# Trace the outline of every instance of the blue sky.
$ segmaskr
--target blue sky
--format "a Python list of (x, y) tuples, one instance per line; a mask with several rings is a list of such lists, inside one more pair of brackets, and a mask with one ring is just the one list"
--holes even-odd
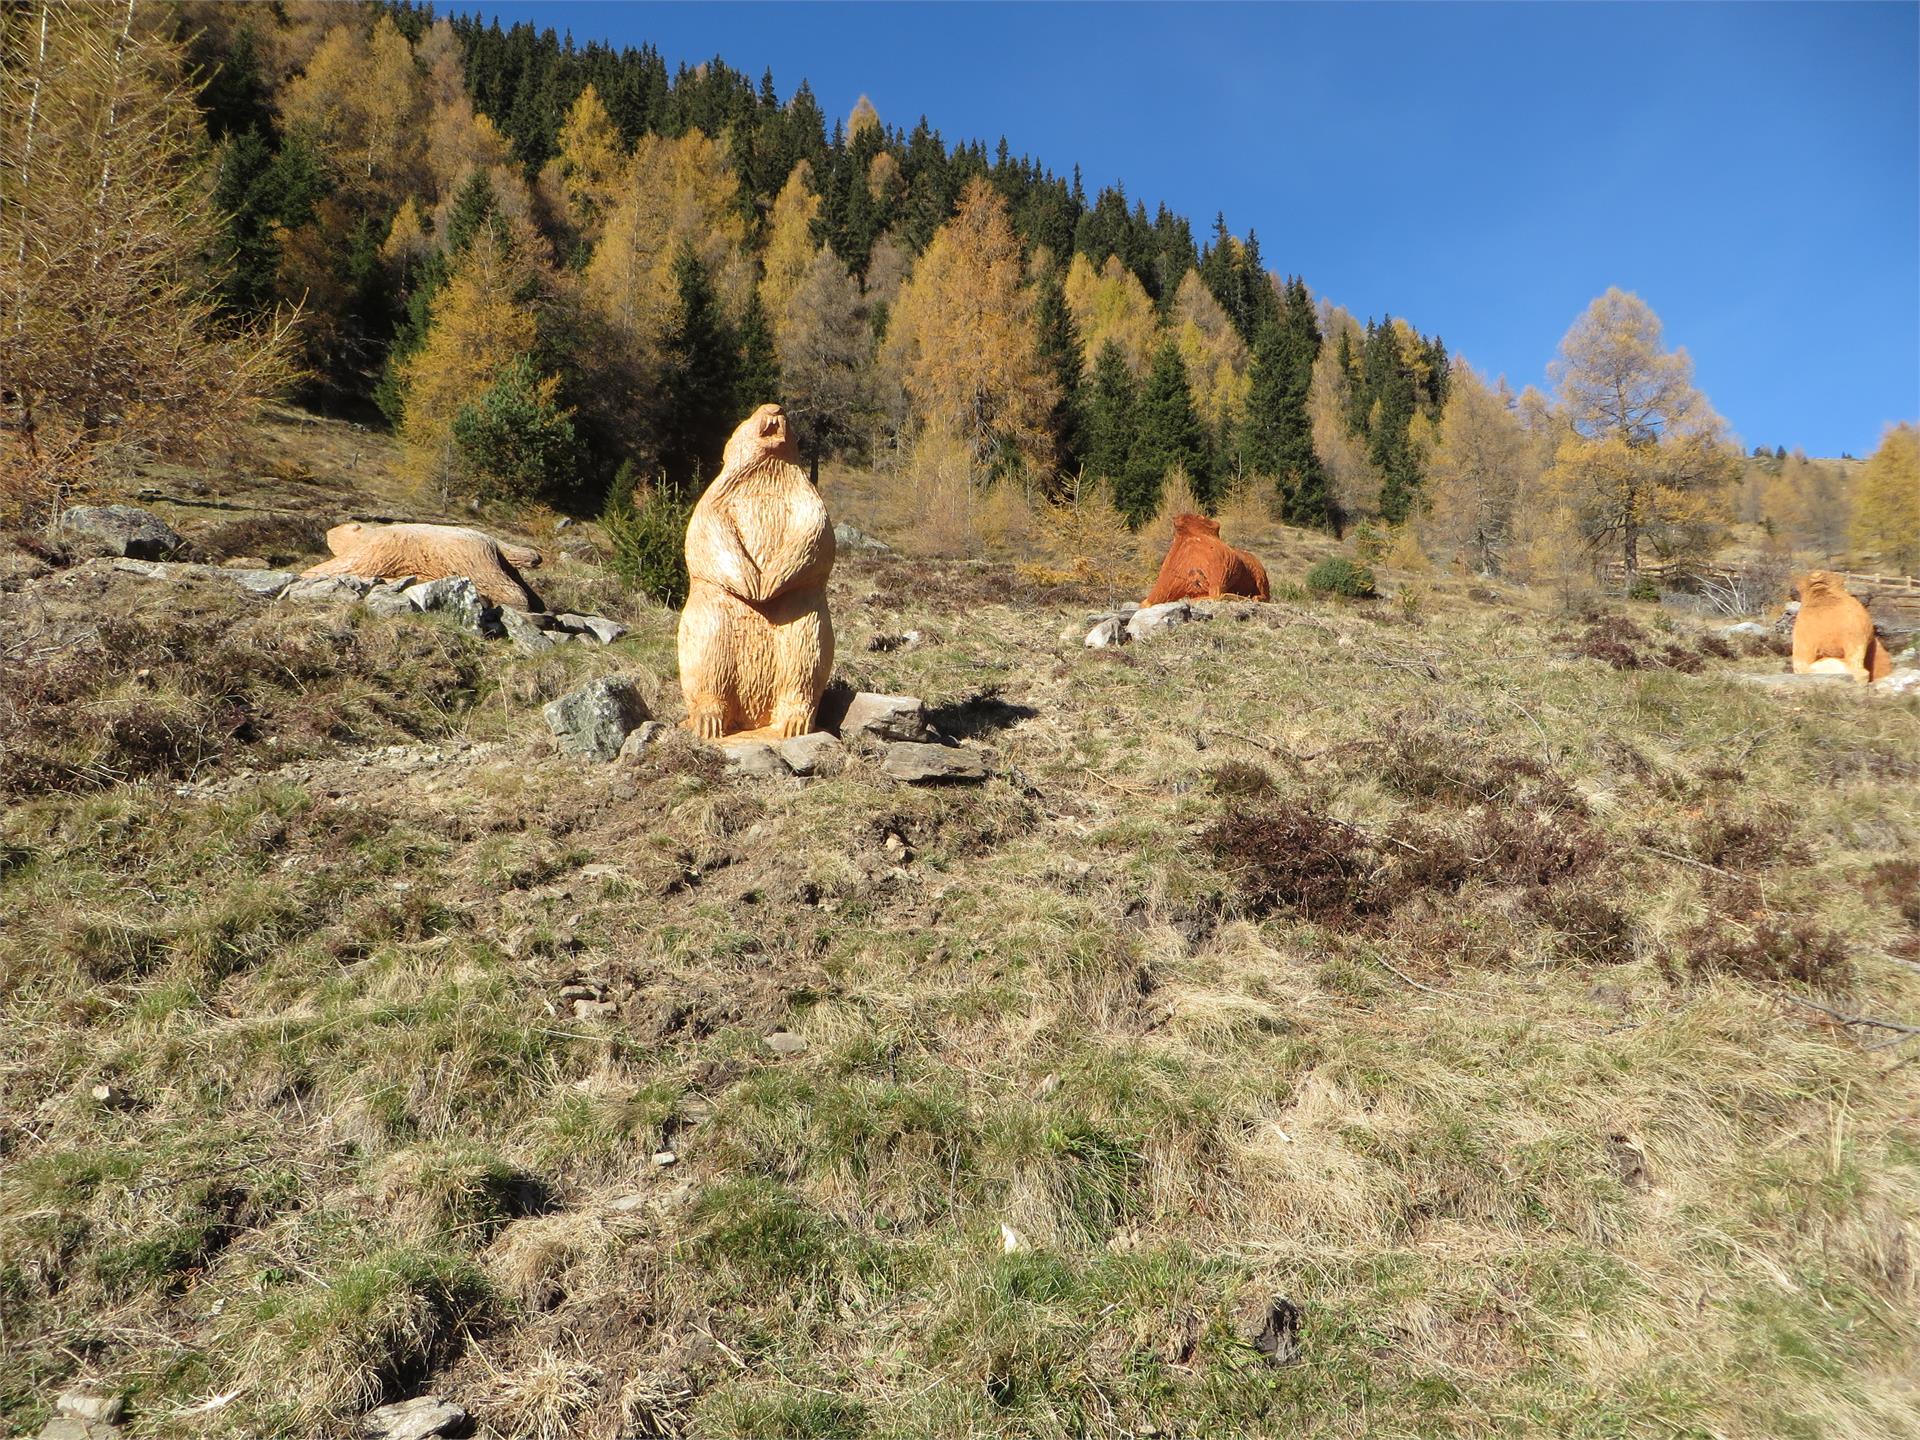
[(886, 122), (909, 127), (922, 113), (949, 139), (999, 137), (1065, 174), (1078, 162), (1090, 191), (1117, 178), (1151, 210), (1162, 199), (1206, 235), (1218, 209), (1237, 233), (1257, 229), (1267, 261), (1361, 316), (1399, 313), (1489, 374), (1540, 384), (1561, 336), (1590, 299), (1612, 284), (1640, 293), (1694, 358), (1697, 380), (1745, 444), (1869, 454), (1886, 422), (1920, 417), (1920, 4), (1519, 4), (594, 4), (514, 2), (455, 6), (623, 44), (654, 43), (671, 67), (716, 56), (756, 77), (770, 65), (783, 98), (805, 77), (831, 117), (867, 93)]

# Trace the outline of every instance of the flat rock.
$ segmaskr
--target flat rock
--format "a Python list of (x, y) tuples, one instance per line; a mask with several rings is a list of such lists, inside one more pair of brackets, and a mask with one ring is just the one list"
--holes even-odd
[(776, 1031), (764, 1037), (764, 1043), (777, 1054), (783, 1057), (790, 1057), (806, 1051), (808, 1043), (804, 1037), (792, 1032)]
[(979, 752), (966, 748), (904, 741), (888, 744), (882, 762), (882, 774), (892, 780), (911, 783), (932, 782), (978, 782), (987, 779), (987, 769)]
[(892, 547), (866, 534), (850, 524), (842, 522), (834, 526), (835, 546), (841, 550), (862, 550), (877, 553), (891, 553)]
[(1182, 599), (1142, 608), (1132, 614), (1126, 625), (1127, 632), (1132, 639), (1139, 640), (1164, 631), (1174, 626), (1191, 622), (1197, 617), (1190, 603)]
[(646, 705), (633, 681), (619, 677), (605, 677), (590, 682), (547, 704), (542, 713), (565, 753), (600, 762), (610, 762), (618, 756), (629, 734), (651, 717)]
[(125, 1410), (125, 1397), (116, 1393), (105, 1394), (77, 1388), (63, 1393), (55, 1400), (55, 1408), (58, 1413), (83, 1420), (96, 1421), (111, 1425), (119, 1423)]
[(553, 617), (559, 628), (575, 634), (589, 634), (602, 644), (610, 644), (627, 633), (626, 627), (604, 616), (560, 613)]
[(151, 512), (132, 505), (78, 506), (63, 513), (59, 525), (60, 530), (78, 537), (93, 553), (150, 560), (160, 560), (177, 553), (186, 542), (166, 522)]
[(556, 641), (530, 614), (505, 607), (499, 613), (500, 622), (507, 638), (518, 653), (535, 654), (555, 649)]
[(839, 739), (825, 732), (813, 732), (783, 741), (777, 747), (779, 755), (795, 775), (808, 776), (830, 773), (837, 768), (845, 754), (845, 747)]
[(222, 579), (248, 592), (268, 598), (276, 598), (298, 579), (294, 572), (274, 569), (216, 567), (215, 573)]
[(101, 1421), (84, 1419), (69, 1415), (57, 1415), (48, 1421), (37, 1434), (37, 1440), (121, 1440), (125, 1433), (116, 1425)]
[(832, 728), (843, 741), (866, 739), (885, 741), (917, 741), (926, 739), (930, 733), (923, 702), (915, 697), (858, 692), (849, 701), (844, 714)]
[(788, 762), (774, 745), (766, 741), (751, 740), (728, 743), (723, 746), (729, 771), (756, 778), (770, 779), (789, 777), (794, 773)]
[(451, 1435), (467, 1424), (467, 1414), (462, 1407), (434, 1396), (424, 1396), (378, 1408), (361, 1417), (360, 1432), (368, 1440), (426, 1440)]
[(352, 602), (362, 600), (378, 583), (365, 577), (350, 575), (297, 578), (282, 591), (280, 598), (299, 603)]
[(1086, 635), (1084, 641), (1085, 648), (1096, 649), (1111, 648), (1125, 644), (1130, 637), (1127, 623), (1120, 617), (1114, 616), (1098, 621)]
[(1731, 639), (1745, 637), (1765, 638), (1772, 633), (1769, 626), (1750, 621), (1738, 623), (1724, 628), (1718, 632), (1722, 639)]
[(1895, 670), (1878, 682), (1874, 687), (1882, 691), (1897, 694), (1920, 694), (1920, 668), (1902, 668)]

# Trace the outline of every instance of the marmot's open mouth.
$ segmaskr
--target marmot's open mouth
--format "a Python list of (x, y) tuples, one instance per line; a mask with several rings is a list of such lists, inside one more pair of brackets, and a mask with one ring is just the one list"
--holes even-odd
[(760, 428), (760, 434), (762, 438), (779, 438), (784, 428), (784, 417), (782, 413), (777, 412), (764, 418)]

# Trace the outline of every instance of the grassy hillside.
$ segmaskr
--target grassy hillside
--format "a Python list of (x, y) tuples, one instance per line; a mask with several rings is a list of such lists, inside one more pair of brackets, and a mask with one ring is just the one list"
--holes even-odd
[[(941, 727), (992, 752), (994, 779), (970, 790), (895, 787), (866, 759), (815, 782), (745, 780), (680, 735), (635, 762), (597, 768), (555, 755), (538, 706), (593, 673), (635, 674), (659, 716), (678, 718), (670, 612), (619, 596), (587, 533), (527, 517), (547, 590), (630, 623), (620, 643), (523, 657), (431, 618), (270, 604), (207, 582), (168, 585), (11, 552), (0, 613), (0, 1429), (30, 1434), (75, 1379), (126, 1390), (133, 1435), (346, 1435), (368, 1405), (430, 1390), (498, 1436), (1911, 1436), (1920, 1434), (1920, 1098), (1913, 1036), (1846, 1018), (1920, 1019), (1920, 702), (1833, 689), (1773, 695), (1737, 678), (1782, 667), (1639, 608), (1568, 616), (1522, 593), (1386, 576), (1408, 599), (1249, 606), (1118, 651), (1085, 650), (1086, 615), (1121, 593), (1042, 585), (1009, 566), (848, 553), (832, 580), (841, 676), (862, 688), (924, 696)], [(283, 515), (154, 502), (209, 554), (297, 557), (342, 513), (422, 513), (391, 489), (378, 436), (288, 421), (234, 474), (143, 477), (176, 500), (274, 505)], [(1286, 582), (1325, 544), (1274, 532), (1253, 538)]]

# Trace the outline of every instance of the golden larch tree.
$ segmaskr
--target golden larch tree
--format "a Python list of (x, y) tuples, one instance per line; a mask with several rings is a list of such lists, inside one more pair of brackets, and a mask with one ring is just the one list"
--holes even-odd
[(1115, 342), (1135, 379), (1145, 376), (1160, 342), (1159, 316), (1139, 279), (1111, 254), (1097, 272), (1083, 254), (1074, 254), (1064, 286), (1065, 299), (1081, 341), (1085, 369), (1090, 375), (1100, 352), (1108, 340)]
[(456, 474), (452, 425), (461, 408), (487, 391), (511, 361), (534, 350), (539, 333), (534, 311), (515, 297), (527, 289), (528, 270), (493, 228), (482, 226), (460, 256), (451, 277), (430, 303), (428, 331), (420, 347), (401, 364), (399, 377), (406, 400), (400, 435), (410, 470), (419, 482), (448, 490)]
[(1907, 574), (1920, 573), (1920, 429), (1906, 422), (1890, 426), (1864, 468), (1855, 489), (1850, 541), (1854, 551)]
[(1660, 320), (1642, 299), (1615, 287), (1596, 299), (1561, 341), (1560, 357), (1551, 368), (1567, 429), (1558, 446), (1550, 479), (1579, 519), (1581, 532), (1591, 547), (1617, 544), (1629, 578), (1638, 572), (1643, 540), (1668, 558), (1697, 552), (1711, 543), (1725, 510), (1725, 491), (1737, 473), (1737, 460), (1722, 438), (1723, 422), (1692, 382), (1692, 363), (1684, 349), (1665, 350)]
[(813, 190), (811, 165), (804, 158), (797, 163), (774, 202), (769, 218), (766, 242), (762, 256), (763, 273), (759, 293), (778, 340), (790, 302), (812, 268), (817, 249), (811, 230), (823, 203)]
[(1168, 324), (1186, 366), (1196, 414), (1211, 433), (1219, 434), (1242, 417), (1250, 387), (1248, 346), (1196, 270), (1190, 269), (1179, 284)]
[(0, 391), (5, 393), (6, 423), (0, 427), (0, 506), (38, 510), (59, 486), (74, 486), (104, 454), (118, 447), (191, 454), (217, 439), (293, 378), (289, 331), (281, 322), (250, 330), (221, 317), (207, 257), (218, 252), (219, 218), (209, 203), (202, 124), (181, 52), (161, 7), (124, 1), (110, 6), (49, 3), (19, 7), (1, 18), (0, 102), (8, 120), (0, 135), (0, 289), (8, 308), (0, 329)]
[(745, 223), (735, 203), (738, 186), (721, 147), (694, 128), (678, 138), (645, 135), (636, 146), (620, 198), (606, 218), (604, 230), (582, 277), (584, 294), (602, 317), (628, 340), (647, 348), (659, 340), (677, 302), (673, 265), (683, 243), (694, 248), (728, 312), (738, 317), (745, 309), (754, 277), (745, 249)]
[(1012, 445), (1030, 465), (1043, 465), (1052, 443), (1045, 424), (1058, 393), (1040, 364), (1031, 290), (1024, 284), (1020, 245), (1009, 221), (1004, 201), (986, 180), (975, 177), (963, 191), (955, 216), (937, 231), (893, 307), (885, 350), (890, 367), (899, 375), (921, 425), (956, 437), (979, 466), (1003, 446)]
[(408, 42), (387, 15), (379, 16), (368, 35), (359, 16), (332, 27), (306, 66), (281, 92), (280, 107), (284, 126), (310, 138), (326, 156), (341, 187), (360, 202), (395, 204), (422, 186), (425, 162), (425, 90)]
[(605, 215), (613, 208), (629, 161), (618, 131), (593, 85), (587, 84), (569, 111), (558, 135), (558, 154), (549, 164), (568, 221), (589, 245), (599, 240)]
[(1523, 491), (1538, 478), (1537, 454), (1506, 393), (1489, 387), (1473, 368), (1457, 358), (1452, 364), (1447, 403), (1425, 464), (1425, 508), (1416, 525), (1429, 554), (1444, 562), (1459, 561), (1480, 574), (1501, 574), (1513, 533), (1516, 506)]

